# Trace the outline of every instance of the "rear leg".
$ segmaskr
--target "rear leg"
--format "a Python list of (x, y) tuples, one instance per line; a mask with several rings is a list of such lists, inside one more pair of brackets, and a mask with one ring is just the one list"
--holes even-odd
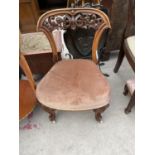
[(134, 91), (133, 95), (132, 95), (127, 107), (126, 107), (124, 111), (126, 114), (130, 113), (132, 108), (135, 104), (135, 91)]
[(129, 91), (127, 85), (128, 84), (125, 84), (124, 89), (123, 95), (124, 93), (125, 97), (127, 95)]

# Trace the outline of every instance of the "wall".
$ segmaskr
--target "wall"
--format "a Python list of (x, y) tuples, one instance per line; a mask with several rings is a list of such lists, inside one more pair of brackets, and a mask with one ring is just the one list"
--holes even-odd
[[(128, 11), (129, 1), (127, 0), (113, 0), (111, 12), (111, 22), (112, 30), (110, 31), (107, 43), (107, 52), (111, 51), (112, 50), (116, 50), (120, 48), (121, 43), (123, 35), (123, 33), (127, 24), (128, 20)], [(130, 34), (134, 34), (134, 30), (135, 26), (134, 27), (135, 23), (133, 18), (132, 25), (132, 27), (131, 25), (129, 29), (128, 27), (128, 33)], [(134, 14), (134, 7), (131, 8), (133, 9), (129, 10)], [(132, 1), (133, 4), (134, 2), (134, 0), (130, 0)]]

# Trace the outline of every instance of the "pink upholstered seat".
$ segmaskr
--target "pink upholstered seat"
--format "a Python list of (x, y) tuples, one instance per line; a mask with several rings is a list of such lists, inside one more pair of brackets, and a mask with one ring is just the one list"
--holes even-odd
[(38, 85), (36, 90), (36, 94), (38, 99), (43, 105), (48, 107), (50, 108), (62, 110), (85, 110), (99, 108), (109, 104), (110, 100), (110, 87), (107, 80), (106, 79), (102, 74), (94, 62), (90, 60), (76, 59), (72, 60), (64, 60), (60, 61), (54, 65), (54, 66), (45, 76)]

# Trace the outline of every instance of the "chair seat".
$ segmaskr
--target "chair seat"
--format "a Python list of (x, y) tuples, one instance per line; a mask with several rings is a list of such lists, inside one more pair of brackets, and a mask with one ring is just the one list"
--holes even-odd
[(129, 48), (129, 52), (131, 52), (132, 56), (135, 57), (135, 36), (131, 36), (127, 38), (125, 42), (127, 47)]
[[(32, 54), (45, 53), (52, 52), (52, 50), (50, 46), (50, 44), (47, 38), (43, 32), (32, 32), (34, 33), (30, 33), (22, 34), (22, 42), (23, 42), (21, 47), (21, 51), (25, 54)], [(58, 52), (61, 52), (62, 47), (61, 40), (61, 35), (60, 31), (55, 31), (54, 33), (53, 31), (53, 36), (56, 43), (57, 49), (58, 47)]]
[(44, 77), (40, 82), (37, 87), (36, 91), (36, 95), (40, 103), (45, 106), (51, 108), (61, 110), (86, 110), (98, 108), (102, 107), (110, 103), (110, 87), (108, 82), (104, 76), (102, 74), (94, 62), (90, 60), (76, 59), (73, 60), (64, 60), (60, 61), (54, 65), (51, 69)]

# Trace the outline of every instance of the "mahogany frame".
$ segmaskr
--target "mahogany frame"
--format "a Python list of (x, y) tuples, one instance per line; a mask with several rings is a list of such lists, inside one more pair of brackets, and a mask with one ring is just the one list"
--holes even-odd
[[(52, 51), (53, 57), (53, 62), (55, 63), (59, 60), (58, 51), (52, 33), (54, 30), (61, 29), (65, 30), (69, 28), (71, 29), (75, 29), (79, 27), (82, 28), (92, 28), (96, 30), (96, 31), (93, 42), (92, 49), (92, 59), (97, 65), (98, 61), (96, 54), (97, 50), (98, 50), (98, 46), (101, 36), (106, 29), (110, 29), (111, 27), (109, 19), (107, 15), (101, 11), (97, 9), (93, 8), (65, 8), (61, 9), (58, 9), (49, 11), (43, 14), (39, 19), (37, 25), (37, 31), (45, 32), (44, 33), (48, 38)], [(52, 109), (41, 104), (44, 110), (49, 113), (49, 119), (53, 122), (55, 122), (56, 116), (56, 109)], [(97, 109), (94, 109), (96, 121), (101, 122), (102, 117), (101, 113), (105, 111), (109, 105), (109, 104), (105, 106)]]
[[(133, 56), (131, 51), (129, 47), (128, 46), (126, 38), (132, 35), (136, 35), (134, 34), (130, 34), (129, 32), (131, 25), (135, 19), (134, 18), (133, 9), (134, 11), (135, 4), (135, 0), (129, 0), (128, 15), (128, 22), (126, 26), (126, 28), (124, 32), (124, 35), (122, 41), (120, 50), (116, 64), (114, 68), (114, 73), (117, 73), (122, 63), (124, 57), (125, 55), (127, 59), (134, 72), (135, 72), (135, 57)], [(134, 93), (133, 93), (127, 106), (124, 111), (127, 115), (130, 111), (131, 112), (132, 107), (135, 105), (135, 90)], [(124, 94), (125, 96), (128, 91), (126, 87), (126, 86), (125, 84), (124, 90)]]
[(35, 90), (36, 86), (34, 81), (33, 78), (31, 71), (29, 67), (23, 54), (20, 51), (19, 56), (19, 64), (26, 76), (28, 80), (20, 80), (19, 83), (19, 120), (23, 119), (24, 118), (32, 112), (36, 105), (37, 101), (35, 93)]
[[(111, 27), (109, 19), (107, 15), (100, 10), (93, 8), (64, 8), (62, 9), (51, 10), (43, 14), (39, 19), (37, 25), (37, 31), (41, 31), (44, 32), (48, 39), (53, 53), (53, 61), (56, 62), (58, 61), (58, 51), (56, 47), (56, 44), (53, 37), (52, 32), (57, 29), (67, 29), (69, 28), (74, 29), (78, 27), (83, 28), (94, 28), (96, 31), (93, 42), (92, 49), (92, 58), (93, 60), (97, 65), (98, 61), (96, 54), (101, 36), (106, 29), (110, 29)], [(64, 17), (66, 19), (64, 19), (60, 17)]]

